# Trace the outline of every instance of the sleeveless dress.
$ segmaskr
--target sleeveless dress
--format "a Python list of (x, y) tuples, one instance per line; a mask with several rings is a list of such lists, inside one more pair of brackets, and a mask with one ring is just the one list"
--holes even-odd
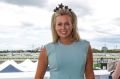
[(88, 41), (84, 40), (79, 40), (81, 41), (73, 42), (73, 43), (69, 45), (65, 45), (59, 42), (57, 43), (50, 43), (46, 45), (45, 46), (45, 47), (47, 51), (48, 59), (48, 63), (50, 71), (50, 79), (84, 79), (84, 75), (86, 60), (88, 51), (89, 43)]

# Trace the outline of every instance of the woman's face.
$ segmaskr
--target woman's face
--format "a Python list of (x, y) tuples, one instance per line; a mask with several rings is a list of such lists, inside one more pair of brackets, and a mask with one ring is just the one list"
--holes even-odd
[(57, 33), (60, 38), (67, 38), (71, 37), (71, 33), (73, 28), (72, 25), (71, 21), (71, 17), (67, 15), (60, 15), (62, 16), (57, 16), (56, 18), (56, 22), (55, 29)]

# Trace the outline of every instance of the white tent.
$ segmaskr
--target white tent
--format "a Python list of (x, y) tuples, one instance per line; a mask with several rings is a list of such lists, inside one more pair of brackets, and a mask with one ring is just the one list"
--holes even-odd
[(26, 59), (26, 60), (19, 64), (19, 66), (26, 68), (25, 69), (25, 71), (35, 71), (36, 70), (36, 66), (35, 63), (33, 63), (30, 59)]
[[(34, 79), (35, 73), (36, 72), (18, 72), (14, 73), (0, 73), (0, 79)], [(47, 73), (46, 71), (44, 79), (49, 79), (50, 75), (48, 71)]]
[(38, 60), (35, 62), (34, 63), (37, 67), (38, 64)]
[(38, 63), (38, 61), (37, 61), (35, 62), (34, 63), (34, 67), (35, 71), (36, 71)]
[(94, 70), (95, 78), (96, 79), (108, 79), (108, 77), (110, 73), (111, 72), (109, 72), (106, 70)]
[(0, 71), (1, 71), (7, 67), (10, 66), (15, 68), (21, 71), (24, 71), (25, 69), (17, 64), (14, 60), (8, 60), (4, 62), (0, 65)]
[(94, 70), (95, 75), (109, 75), (111, 73), (106, 70)]

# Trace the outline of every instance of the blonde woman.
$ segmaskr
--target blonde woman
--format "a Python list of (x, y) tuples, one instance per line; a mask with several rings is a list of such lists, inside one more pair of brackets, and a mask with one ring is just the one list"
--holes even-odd
[(96, 79), (94, 78), (93, 65), (93, 57), (91, 47), (89, 42), (85, 40), (80, 39), (79, 35), (77, 31), (77, 19), (76, 14), (67, 6), (65, 6), (61, 4), (59, 6), (54, 9), (54, 12), (52, 16), (51, 22), (51, 26), (53, 38), (53, 42), (49, 43), (50, 44), (45, 45), (45, 47), (41, 49), (40, 55), (38, 61), (39, 59), (37, 70), (36, 69), (35, 79), (43, 79), (44, 77), (44, 75), (49, 64), (50, 75), (50, 79), (84, 79), (84, 74), (86, 78), (87, 79)]

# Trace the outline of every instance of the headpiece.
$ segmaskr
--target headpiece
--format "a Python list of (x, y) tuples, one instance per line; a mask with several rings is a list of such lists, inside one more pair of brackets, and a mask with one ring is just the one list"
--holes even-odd
[(66, 6), (61, 3), (59, 6), (54, 9), (54, 12), (56, 12), (63, 9), (63, 10), (67, 10), (71, 12), (71, 9), (67, 7), (69, 6)]

